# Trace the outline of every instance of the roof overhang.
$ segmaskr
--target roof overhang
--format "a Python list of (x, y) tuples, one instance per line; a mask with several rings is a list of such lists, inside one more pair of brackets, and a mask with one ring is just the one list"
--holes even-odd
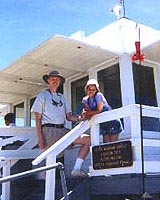
[(143, 49), (142, 48), (142, 52), (145, 56), (145, 59), (155, 63), (156, 64), (160, 65), (160, 41), (158, 41), (150, 45)]
[(95, 46), (90, 45), (83, 42), (61, 36), (54, 36), (46, 41), (30, 52), (20, 58), (15, 62), (0, 72), (0, 86), (1, 84), (0, 93), (0, 103), (10, 103), (15, 104), (18, 102), (22, 102), (25, 98), (34, 96), (41, 90), (48, 86), (42, 81), (42, 76), (47, 73), (54, 69), (59, 70), (63, 74), (66, 79), (68, 79), (81, 73), (88, 74), (89, 69), (93, 68), (102, 63), (115, 59), (116, 55), (113, 53)]

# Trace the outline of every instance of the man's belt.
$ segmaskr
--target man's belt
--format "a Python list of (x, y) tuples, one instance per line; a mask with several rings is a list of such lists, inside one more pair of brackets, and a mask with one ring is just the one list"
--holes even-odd
[(46, 123), (48, 124), (43, 124), (42, 127), (49, 127), (60, 128), (58, 129), (63, 128), (64, 128), (64, 124), (58, 124)]

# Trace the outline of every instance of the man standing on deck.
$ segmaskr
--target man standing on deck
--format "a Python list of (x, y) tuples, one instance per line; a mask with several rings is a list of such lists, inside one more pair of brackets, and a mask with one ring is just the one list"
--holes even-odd
[[(49, 85), (49, 89), (47, 89), (39, 93), (35, 101), (31, 110), (35, 113), (36, 121), (36, 125), (38, 140), (38, 144), (41, 149), (45, 150), (55, 143), (58, 140), (66, 134), (69, 130), (70, 129), (65, 128), (65, 123), (66, 119), (69, 121), (79, 121), (79, 117), (77, 116), (72, 115), (71, 109), (67, 101), (63, 95), (63, 94), (57, 92), (58, 87), (65, 82), (65, 78), (57, 71), (51, 71), (50, 73), (43, 76), (43, 80)], [(75, 140), (73, 144), (79, 144), (81, 145), (76, 161), (74, 168), (71, 173), (72, 176), (88, 176), (81, 169), (83, 162), (89, 151), (90, 143), (90, 136), (86, 134), (82, 134), (80, 137)]]

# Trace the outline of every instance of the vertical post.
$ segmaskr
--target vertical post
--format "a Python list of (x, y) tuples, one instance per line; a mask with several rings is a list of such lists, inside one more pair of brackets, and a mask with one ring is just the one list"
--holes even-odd
[(141, 128), (140, 115), (140, 111), (139, 106), (135, 105), (133, 105), (131, 109), (132, 109), (131, 114), (131, 118), (130, 116), (131, 120), (131, 138), (135, 139), (139, 139), (141, 134)]
[[(93, 118), (89, 121), (91, 124), (90, 128), (91, 138), (91, 145), (90, 149), (91, 155), (91, 166), (93, 166), (93, 162), (92, 149), (93, 146), (98, 145), (100, 144), (99, 129), (99, 124), (97, 124), (93, 123), (94, 119), (94, 117), (91, 117)], [(91, 171), (90, 172), (91, 174)]]
[(134, 146), (134, 153), (136, 160), (135, 160), (137, 164), (136, 169), (136, 174), (137, 172), (141, 174), (142, 170), (141, 165), (142, 167), (141, 162), (141, 153), (142, 155), (140, 141), (141, 133), (141, 129), (140, 114), (140, 110), (139, 106), (135, 105), (134, 106), (133, 104), (130, 118), (131, 120), (131, 139), (133, 139), (134, 143), (135, 144), (131, 144)]
[(160, 74), (160, 64), (158, 64), (153, 68), (154, 70), (154, 77), (155, 83), (156, 95), (158, 106), (159, 108), (160, 106), (160, 78), (159, 80)]
[(91, 69), (90, 71), (89, 69), (89, 79), (93, 79), (91, 78), (96, 79), (97, 79), (97, 71), (95, 69)]
[(140, 38), (140, 28), (137, 22), (136, 27), (137, 31), (136, 31), (138, 38), (135, 43), (136, 50), (136, 54), (134, 54), (134, 56), (132, 58), (133, 61), (138, 60), (139, 62), (140, 71), (139, 74), (139, 97), (140, 111), (140, 115), (141, 131), (141, 157), (142, 163), (141, 161), (142, 173), (141, 171), (142, 179), (142, 192), (143, 194), (147, 193), (144, 191), (146, 190), (145, 185), (145, 178), (144, 161), (144, 150), (143, 133), (143, 120), (142, 105), (143, 101), (142, 103), (143, 94), (142, 81), (142, 67), (141, 63), (144, 59), (144, 55), (142, 53), (141, 55)]
[[(53, 170), (48, 170), (46, 173), (45, 188), (45, 200), (55, 200), (55, 176), (56, 178), (55, 173), (55, 169), (51, 169)], [(55, 155), (51, 153), (51, 154), (48, 155), (46, 161), (46, 166), (51, 165), (56, 163), (56, 157)]]
[(99, 136), (99, 124), (95, 124), (91, 121), (95, 120), (93, 119), (90, 120), (91, 124), (90, 130), (91, 134), (91, 146), (99, 145), (100, 141)]
[(125, 19), (125, 14), (126, 16), (125, 11), (125, 0), (119, 0), (119, 3), (122, 5), (123, 9), (123, 16)]
[[(145, 192), (145, 182), (144, 177), (145, 179), (144, 163), (144, 150), (143, 135), (143, 118), (142, 114), (143, 116), (142, 109), (142, 70), (143, 69), (140, 69), (140, 115), (141, 131), (141, 150), (142, 166), (142, 185), (143, 195)], [(141, 61), (139, 61), (139, 64), (140, 68), (141, 68), (142, 68), (141, 63)]]
[(142, 99), (143, 95), (142, 84), (142, 72), (141, 57), (140, 39), (140, 27), (138, 27), (138, 33), (139, 41), (139, 45), (137, 51), (137, 52), (139, 55), (139, 65), (140, 69), (139, 78), (139, 99), (140, 103), (139, 101), (140, 107), (140, 115), (141, 131), (141, 150), (142, 166), (142, 189), (144, 195), (145, 192), (145, 182), (144, 177), (145, 179), (144, 164), (144, 151), (143, 136), (143, 118), (142, 114), (143, 116), (142, 109)]
[[(132, 64), (131, 60), (130, 55), (126, 54), (128, 53), (124, 53), (120, 56), (119, 61), (120, 77), (121, 83), (121, 87), (122, 105), (124, 106), (132, 104), (135, 104), (135, 97), (134, 86), (133, 73)], [(130, 135), (131, 128), (130, 127), (130, 122), (129, 118), (124, 118), (124, 128), (125, 132), (123, 134), (124, 139), (126, 136)], [(126, 84), (129, 82), (131, 84)]]
[(125, 0), (122, 0), (123, 11), (123, 15), (124, 19), (126, 14), (125, 13)]
[[(7, 182), (3, 183), (2, 184), (2, 200), (10, 200), (10, 181)], [(11, 164), (10, 166), (10, 161), (8, 161), (4, 167), (3, 165), (3, 177), (11, 175), (10, 174), (10, 170)]]
[(61, 179), (62, 188), (64, 199), (65, 200), (69, 200), (69, 198), (67, 192), (67, 186), (64, 172), (64, 166), (61, 165), (63, 164), (59, 164), (59, 167)]
[(28, 98), (26, 98), (24, 102), (24, 126), (30, 126), (30, 99)]

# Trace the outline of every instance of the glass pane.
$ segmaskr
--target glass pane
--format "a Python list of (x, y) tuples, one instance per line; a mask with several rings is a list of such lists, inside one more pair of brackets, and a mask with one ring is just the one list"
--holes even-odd
[(16, 118), (16, 126), (24, 126), (24, 103), (21, 103), (15, 106), (14, 107), (14, 111)]
[(122, 106), (121, 96), (120, 81), (119, 64), (112, 66), (108, 68), (102, 70), (98, 72), (98, 79), (100, 86), (101, 92), (103, 93), (107, 100), (110, 105), (113, 109), (118, 108)]
[[(139, 104), (153, 106), (157, 107), (156, 91), (155, 90), (154, 77), (153, 68), (146, 66), (141, 66), (134, 63), (133, 66), (134, 85), (135, 89), (135, 93), (136, 103)], [(143, 130), (152, 131), (160, 131), (160, 125), (159, 120), (158, 118), (144, 117), (142, 122), (143, 126)]]
[(145, 66), (140, 66), (134, 63), (133, 66), (133, 73), (134, 79), (135, 93), (136, 103), (138, 103), (139, 105), (140, 101), (142, 105), (144, 105), (157, 106), (157, 102), (155, 89), (154, 78), (153, 72), (153, 68)]
[[(35, 114), (30, 112), (30, 118), (31, 122), (30, 120), (31, 127), (36, 127), (35, 118)], [(31, 112), (31, 108), (36, 98), (37, 97), (33, 98), (30, 100), (30, 110)]]
[(72, 112), (76, 115), (81, 115), (81, 114), (83, 107), (82, 103), (82, 99), (85, 95), (85, 93), (84, 88), (88, 80), (88, 76), (84, 78), (77, 81), (72, 82), (71, 87), (71, 92), (72, 98), (71, 96), (72, 102)]

